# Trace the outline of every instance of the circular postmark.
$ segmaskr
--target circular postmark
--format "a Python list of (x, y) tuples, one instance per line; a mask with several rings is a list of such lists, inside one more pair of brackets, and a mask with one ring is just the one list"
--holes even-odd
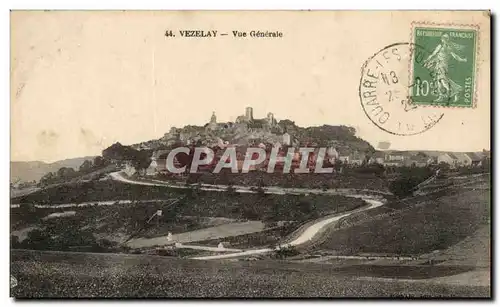
[(412, 91), (420, 77), (413, 75), (414, 64), (422, 66), (424, 61), (430, 53), (423, 48), (415, 44), (402, 42), (390, 45), (377, 52), (363, 64), (359, 88), (359, 93), (361, 104), (366, 115), (378, 128), (391, 134), (406, 136), (420, 134), (430, 129), (438, 123), (444, 115), (442, 109), (422, 107), (412, 102)]

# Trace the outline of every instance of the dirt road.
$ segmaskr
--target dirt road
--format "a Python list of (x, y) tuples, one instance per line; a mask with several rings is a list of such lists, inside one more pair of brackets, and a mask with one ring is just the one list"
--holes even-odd
[(291, 246), (297, 246), (306, 243), (313, 239), (315, 235), (326, 227), (351, 214), (375, 208), (383, 205), (385, 203), (379, 200), (371, 199), (367, 198), (363, 199), (370, 205), (360, 209), (356, 209), (345, 213), (339, 214), (327, 219), (324, 219), (313, 224), (306, 228), (297, 238), (290, 242), (280, 247), (274, 248), (276, 249), (268, 248), (258, 249), (226, 254), (209, 256), (197, 257), (191, 259), (204, 260), (208, 260), (223, 259), (257, 255), (269, 253), (279, 249), (280, 248), (285, 248)]

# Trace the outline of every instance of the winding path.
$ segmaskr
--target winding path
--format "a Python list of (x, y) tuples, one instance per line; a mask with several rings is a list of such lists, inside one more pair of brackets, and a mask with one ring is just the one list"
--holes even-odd
[(211, 260), (233, 258), (245, 256), (249, 256), (269, 253), (278, 250), (282, 248), (286, 248), (292, 246), (297, 246), (308, 242), (314, 238), (319, 232), (331, 224), (336, 222), (343, 218), (348, 216), (354, 213), (360, 212), (382, 206), (384, 203), (384, 201), (367, 198), (363, 199), (370, 205), (361, 209), (357, 209), (341, 214), (335, 216), (330, 218), (319, 221), (311, 225), (304, 230), (297, 238), (292, 241), (288, 243), (275, 248), (268, 248), (249, 250), (227, 254), (215, 255), (210, 256), (194, 257), (190, 259), (205, 260)]
[[(336, 215), (329, 218), (320, 220), (304, 229), (297, 238), (286, 244), (274, 248), (269, 248), (255, 249), (225, 254), (196, 257), (190, 258), (200, 260), (209, 260), (233, 258), (245, 256), (249, 256), (269, 253), (282, 248), (301, 245), (310, 241), (321, 231), (330, 225), (349, 215), (371, 209), (381, 206), (385, 203), (385, 199), (380, 195), (385, 193), (377, 191), (367, 190), (341, 189), (333, 189), (325, 190), (301, 188), (264, 187), (263, 187), (265, 193), (274, 194), (285, 194), (316, 193), (338, 195), (344, 195), (362, 199), (369, 204), (361, 209), (355, 209), (351, 211)], [(180, 188), (189, 188), (188, 186), (176, 185), (163, 182), (149, 182), (133, 180), (124, 177), (122, 171), (110, 173), (112, 179), (126, 183), (133, 184), (151, 186), (160, 186)], [(206, 190), (223, 191), (227, 190), (227, 186), (223, 185), (216, 185), (202, 184), (200, 187), (201, 190)], [(237, 186), (233, 186), (237, 192), (244, 193), (256, 193), (249, 187)], [(372, 196), (359, 193), (368, 192), (380, 194), (375, 196)]]
[[(378, 196), (383, 199), (382, 195), (393, 195), (389, 192), (366, 189), (355, 189), (349, 188), (327, 189), (301, 188), (290, 188), (274, 186), (261, 187), (266, 194), (296, 194), (311, 193), (337, 195), (345, 195), (359, 198), (369, 194), (380, 195)], [(138, 185), (151, 186), (159, 186), (175, 188), (187, 189), (195, 187), (199, 187), (200, 190), (209, 191), (227, 191), (229, 185), (203, 184), (197, 184), (185, 185), (169, 183), (163, 181), (155, 180), (148, 181), (134, 180), (125, 177), (122, 171), (109, 173), (111, 179), (125, 183)], [(259, 187), (255, 186), (249, 186), (231, 185), (237, 193), (257, 193), (254, 189)]]

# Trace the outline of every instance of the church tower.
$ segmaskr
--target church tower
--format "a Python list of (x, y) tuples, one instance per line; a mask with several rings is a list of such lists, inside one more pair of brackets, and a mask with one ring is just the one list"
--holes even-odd
[(269, 126), (272, 126), (270, 127), (274, 126), (275, 123), (274, 114), (270, 112), (267, 115), (267, 119)]
[(251, 107), (246, 107), (246, 109), (245, 116), (247, 121), (253, 121), (253, 108)]
[(210, 122), (212, 124), (216, 124), (217, 122), (216, 116), (214, 111), (211, 117)]

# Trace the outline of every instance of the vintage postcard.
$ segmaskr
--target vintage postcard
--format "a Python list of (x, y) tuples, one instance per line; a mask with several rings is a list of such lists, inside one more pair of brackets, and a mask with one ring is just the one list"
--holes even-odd
[(289, 298), (491, 297), (491, 96), (491, 17), (489, 11), (11, 11), (11, 51), (10, 296), (17, 298)]

